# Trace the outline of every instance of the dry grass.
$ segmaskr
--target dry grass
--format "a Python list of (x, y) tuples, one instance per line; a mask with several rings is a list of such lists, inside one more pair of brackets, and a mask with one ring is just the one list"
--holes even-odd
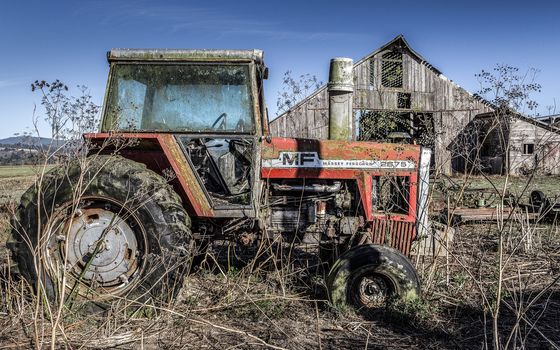
[(0, 166), (0, 205), (5, 205), (9, 203), (13, 203), (19, 201), (19, 197), (27, 190), (35, 180), (44, 170), (48, 170), (52, 168), (52, 165), (49, 165), (44, 169), (42, 165), (21, 165), (19, 166)]
[[(496, 287), (496, 263), (498, 251), (498, 230), (495, 224), (461, 226), (450, 249), (449, 258), (418, 258), (418, 270), (423, 280), (424, 301), (411, 304), (394, 304), (367, 318), (351, 313), (341, 313), (326, 304), (322, 277), (324, 273), (313, 252), (298, 251), (297, 260), (281, 260), (286, 257), (277, 246), (266, 246), (257, 263), (237, 265), (217, 250), (205, 260), (195, 272), (186, 278), (182, 294), (173, 306), (162, 307), (149, 306), (133, 307), (117, 302), (111, 309), (92, 314), (87, 307), (65, 311), (61, 328), (56, 329), (56, 348), (117, 348), (122, 349), (151, 348), (188, 349), (192, 348), (229, 349), (281, 348), (292, 349), (479, 348), (491, 343), (491, 318), (481, 299), (491, 299)], [(560, 229), (554, 225), (531, 226), (532, 247), (523, 244), (527, 239), (527, 227), (513, 225), (506, 230), (505, 256), (509, 259), (503, 273), (505, 289), (499, 325), (502, 342), (530, 348), (560, 348), (560, 284), (557, 279), (560, 274)], [(33, 300), (21, 285), (9, 279), (5, 266), (1, 266), (0, 348), (48, 348), (52, 333), (46, 313), (35, 313)], [(9, 227), (8, 214), (0, 214), (0, 233), (4, 242)]]
[[(6, 178), (10, 178), (33, 177), (39, 174), (43, 171), (43, 165), (10, 165), (8, 166), (0, 166), (0, 179)], [(47, 170), (52, 168), (54, 165), (47, 165)]]
[[(450, 334), (454, 334), (455, 341), (463, 347), (470, 344), (475, 347), (489, 341), (491, 337), (491, 328), (489, 311), (482, 305), (483, 297), (491, 299), (496, 290), (497, 280), (498, 231), (496, 224), (478, 224), (461, 226), (450, 251), (451, 258), (447, 262), (443, 257), (436, 261), (426, 258), (419, 266), (420, 273), (424, 275), (424, 288), (428, 303), (438, 310), (431, 315)], [(547, 338), (558, 346), (560, 342), (560, 284), (558, 280), (560, 269), (560, 229), (555, 225), (537, 225), (536, 228), (540, 233), (542, 240), (539, 245), (530, 251), (524, 251), (519, 244), (505, 245), (505, 253), (507, 264), (504, 265), (503, 280), (505, 291), (501, 309), (500, 326), (503, 343), (507, 340), (517, 320), (515, 309), (526, 308), (521, 325), (525, 332), (522, 336), (531, 341), (524, 344), (527, 348), (554, 348)], [(521, 228), (512, 225), (509, 238), (512, 242), (519, 241), (521, 237)], [(433, 280), (426, 277), (434, 275)]]

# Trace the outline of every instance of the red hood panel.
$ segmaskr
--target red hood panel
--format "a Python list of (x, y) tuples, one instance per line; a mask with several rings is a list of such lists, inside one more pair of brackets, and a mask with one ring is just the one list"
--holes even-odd
[(280, 138), (272, 138), (271, 142), (263, 141), (262, 146), (262, 167), (267, 168), (301, 168), (348, 169), (377, 170), (375, 169), (392, 170), (406, 170), (410, 171), (416, 168), (419, 161), (420, 151), (420, 146), (415, 145), (395, 144), (355, 141), (323, 140)]

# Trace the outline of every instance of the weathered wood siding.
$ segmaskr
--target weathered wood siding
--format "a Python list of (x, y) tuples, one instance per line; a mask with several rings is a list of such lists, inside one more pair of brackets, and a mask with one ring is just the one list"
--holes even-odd
[[(510, 174), (515, 175), (524, 175), (536, 169), (538, 174), (560, 174), (560, 134), (538, 125), (523, 120), (514, 118), (510, 124), (510, 147), (509, 154)], [(534, 150), (533, 154), (524, 154), (524, 144), (534, 144)]]
[[(388, 46), (387, 50), (380, 51), (356, 63), (354, 67), (354, 108), (356, 117), (360, 110), (395, 111), (422, 113), (433, 113), (436, 137), (436, 164), (443, 172), (448, 174), (452, 173), (450, 144), (456, 136), (477, 114), (492, 111), (489, 106), (440, 74), (427, 63), (418, 59), (413, 53), (405, 48), (403, 52), (403, 88), (386, 88), (381, 85), (381, 56), (392, 48)], [(326, 86), (324, 86), (292, 109), (281, 115), (270, 123), (270, 129), (273, 136), (312, 138), (324, 139), (328, 137), (328, 98)], [(411, 109), (397, 109), (397, 99), (398, 93), (411, 93)], [(371, 68), (374, 72), (372, 80)]]

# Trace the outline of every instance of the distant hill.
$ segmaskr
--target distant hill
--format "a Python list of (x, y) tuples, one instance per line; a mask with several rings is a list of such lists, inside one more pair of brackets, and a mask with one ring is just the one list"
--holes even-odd
[(29, 136), (16, 136), (0, 139), (0, 145), (5, 146), (14, 146), (23, 147), (28, 148), (26, 147), (35, 148), (50, 145), (53, 141), (52, 139), (48, 138)]
[[(62, 148), (54, 146), (55, 141), (49, 138), (36, 137), (30, 136), (16, 136), (7, 138), (0, 139), (0, 165), (13, 165), (36, 164), (44, 161), (49, 152), (51, 155), (55, 152), (64, 152), (65, 147)], [(65, 146), (65, 144), (61, 140), (61, 146)]]

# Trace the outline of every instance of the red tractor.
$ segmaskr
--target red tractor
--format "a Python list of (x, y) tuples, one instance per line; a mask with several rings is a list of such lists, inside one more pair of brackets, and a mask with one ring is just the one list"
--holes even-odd
[[(297, 245), (317, 245), (326, 253), (336, 250), (327, 280), (329, 296), (333, 304), (369, 308), (378, 306), (390, 297), (413, 298), (419, 294), (420, 284), (414, 268), (407, 258), (414, 240), (425, 227), (430, 151), (416, 145), (350, 142), (337, 115), (348, 118), (344, 111), (348, 88), (336, 89), (336, 66), (332, 89), (331, 134), (338, 133), (338, 140), (291, 139), (270, 137), (263, 92), (263, 80), (268, 76), (261, 51), (177, 50), (113, 50), (108, 53), (110, 69), (100, 132), (83, 135), (90, 145), (88, 157), (74, 162), (67, 169), (57, 168), (47, 174), (41, 182), (25, 193), (13, 222), (12, 236), (9, 244), (18, 272), (37, 289), (40, 285), (50, 298), (75, 295), (94, 300), (128, 297), (148, 298), (163, 294), (173, 295), (181, 284), (189, 260), (195, 249), (216, 240), (229, 240), (249, 247), (269, 238)], [(347, 65), (339, 77), (349, 76)]]

